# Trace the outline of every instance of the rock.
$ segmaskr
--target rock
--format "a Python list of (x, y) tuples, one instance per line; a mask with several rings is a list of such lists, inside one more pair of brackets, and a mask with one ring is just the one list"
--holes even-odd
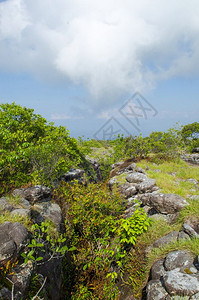
[(190, 199), (193, 200), (199, 200), (199, 195), (194, 195), (190, 196)]
[(173, 270), (169, 271), (163, 276), (164, 287), (165, 286), (167, 292), (171, 295), (187, 296), (191, 296), (199, 292), (199, 277), (196, 275), (181, 273), (178, 268)]
[(136, 172), (146, 174), (145, 170), (140, 167), (139, 167), (135, 168), (135, 170)]
[(13, 273), (12, 275), (8, 275), (8, 277), (14, 284), (14, 299), (17, 300), (26, 299), (26, 297), (25, 297), (29, 287), (30, 279), (34, 269), (32, 261), (29, 260), (26, 265), (20, 265), (16, 267), (13, 269)]
[(161, 170), (157, 169), (154, 169), (153, 172), (157, 173), (161, 173)]
[(62, 213), (61, 209), (58, 204), (50, 202), (44, 202), (42, 203), (38, 203), (32, 206), (32, 217), (36, 223), (40, 223), (48, 219), (49, 219), (54, 223), (58, 230), (58, 231), (62, 231), (63, 219)]
[(156, 261), (153, 265), (151, 269), (151, 276), (152, 280), (156, 280), (161, 278), (166, 272), (166, 271), (163, 264), (164, 263), (164, 259), (159, 259), (161, 260)]
[(176, 231), (174, 231), (160, 238), (153, 243), (153, 247), (157, 247), (157, 248), (170, 243), (176, 241), (178, 236), (178, 232)]
[(114, 168), (121, 166), (124, 162), (125, 161), (121, 161), (116, 163), (115, 162), (112, 166), (112, 169), (116, 169)]
[(133, 214), (139, 206), (138, 202), (137, 204), (136, 202), (134, 205), (125, 210), (125, 212), (124, 217), (127, 218), (129, 218), (132, 214), (133, 216)]
[(25, 244), (26, 241), (28, 237), (28, 232), (26, 228), (21, 224), (19, 223), (15, 223), (5, 222), (4, 224), (0, 225), (0, 262), (5, 263), (3, 262), (13, 258), (19, 253), (21, 249)]
[(185, 180), (192, 183), (195, 185), (199, 184), (197, 183), (199, 182), (195, 179), (192, 178)]
[(181, 156), (182, 159), (187, 162), (191, 164), (199, 164), (199, 155), (198, 153), (194, 153), (192, 154), (185, 154)]
[(13, 208), (14, 207), (10, 205), (5, 197), (1, 197), (3, 198), (0, 198), (0, 214), (6, 211), (10, 211), (8, 212), (12, 211)]
[(151, 192), (151, 195), (143, 198), (141, 198), (143, 205), (147, 205), (152, 207), (156, 209), (157, 211), (158, 212), (164, 214), (173, 214), (178, 212), (188, 205), (187, 201), (185, 199), (178, 195), (172, 194), (152, 194)]
[(0, 264), (5, 263), (3, 262), (11, 259), (16, 255), (17, 249), (16, 245), (13, 239), (6, 235), (6, 237), (4, 232), (0, 232)]
[(137, 185), (137, 188), (140, 193), (145, 193), (152, 192), (156, 184), (156, 180), (154, 179), (148, 179), (148, 178), (141, 183)]
[(29, 218), (30, 216), (30, 209), (14, 209), (11, 213), (11, 215), (14, 215), (12, 216), (17, 215), (22, 217), (26, 217)]
[(10, 291), (5, 287), (3, 287), (0, 291), (0, 299), (4, 300), (8, 300), (12, 299), (11, 291)]
[(151, 280), (147, 285), (146, 291), (147, 293), (147, 300), (165, 300), (165, 299), (168, 294), (164, 288), (160, 280)]
[(189, 224), (185, 223), (183, 224), (183, 228), (185, 232), (186, 233), (191, 237), (199, 238), (199, 235)]
[[(93, 170), (94, 170), (95, 174), (94, 178), (93, 178), (95, 182), (98, 182), (102, 180), (102, 177), (100, 165), (96, 160), (92, 159), (87, 156), (86, 157), (86, 158), (92, 166)], [(80, 176), (83, 177), (82, 179), (84, 180), (84, 176), (83, 178), (84, 174), (84, 173)], [(92, 174), (88, 174), (92, 177), (93, 177)]]
[(193, 257), (185, 251), (179, 250), (177, 251), (173, 251), (167, 254), (167, 255), (164, 262), (165, 269), (168, 271), (178, 268), (185, 269), (189, 269), (193, 264)]
[(199, 153), (199, 147), (196, 147), (192, 149), (192, 153)]
[(39, 266), (37, 272), (43, 276), (43, 278), (47, 277), (47, 282), (46, 280), (45, 288), (48, 292), (49, 297), (46, 299), (61, 300), (60, 295), (62, 280), (62, 258), (60, 257), (48, 261), (43, 265)]
[(126, 178), (127, 182), (134, 183), (140, 183), (148, 179), (146, 175), (141, 173), (131, 173), (127, 175)]
[(128, 198), (131, 197), (137, 193), (137, 190), (135, 185), (134, 184), (126, 183), (121, 185), (120, 184), (119, 189), (120, 193), (124, 195), (126, 197), (124, 198)]
[(18, 189), (14, 190), (13, 194), (14, 196), (17, 195), (21, 197), (21, 198), (25, 198), (26, 200), (30, 201), (31, 204), (33, 204), (37, 202), (46, 201), (50, 201), (52, 196), (50, 188), (41, 185), (37, 185), (32, 187), (23, 189)]
[(186, 240), (190, 239), (190, 236), (186, 233), (184, 231), (180, 231), (178, 235), (178, 239), (177, 237), (178, 240), (182, 239)]
[(196, 293), (196, 294), (190, 297), (189, 300), (199, 300), (199, 293)]
[(63, 175), (61, 179), (67, 182), (77, 179), (81, 179), (84, 175), (84, 170), (78, 169), (71, 169), (71, 170)]

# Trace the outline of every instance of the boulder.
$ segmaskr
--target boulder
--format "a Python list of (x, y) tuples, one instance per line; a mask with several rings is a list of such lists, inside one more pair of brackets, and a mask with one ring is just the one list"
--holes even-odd
[(166, 275), (166, 271), (164, 267), (164, 259), (159, 259), (161, 260), (156, 261), (153, 265), (151, 269), (151, 276), (152, 280), (157, 280), (157, 279), (159, 280), (165, 273)]
[(5, 222), (4, 224), (0, 225), (0, 262), (1, 264), (9, 260), (14, 258), (20, 251), (25, 244), (28, 237), (28, 232), (26, 228), (21, 224), (19, 223), (15, 223)]
[(168, 294), (164, 288), (160, 280), (151, 280), (148, 284), (146, 289), (147, 295), (147, 300), (165, 300), (168, 295)]
[(41, 185), (37, 185), (29, 188), (19, 189), (14, 190), (13, 194), (14, 196), (17, 195), (27, 200), (32, 204), (43, 201), (50, 201), (52, 197), (52, 194), (50, 188)]
[(62, 231), (63, 229), (63, 218), (61, 209), (59, 205), (55, 203), (49, 202), (41, 202), (43, 203), (38, 203), (32, 206), (32, 212), (31, 210), (32, 216), (32, 217), (36, 223), (40, 223), (48, 219), (52, 221), (55, 225), (58, 231)]
[(191, 296), (199, 292), (199, 275), (182, 273), (179, 269), (173, 269), (175, 270), (168, 271), (163, 277), (164, 286), (165, 286), (167, 292), (171, 295), (187, 296)]
[(0, 214), (7, 211), (9, 212), (13, 210), (13, 206), (9, 204), (6, 198), (5, 197), (1, 197), (3, 198), (0, 198)]
[(152, 207), (156, 209), (157, 211), (158, 212), (164, 214), (174, 214), (180, 211), (189, 204), (187, 202), (185, 199), (178, 195), (172, 194), (159, 194), (151, 193), (151, 195), (146, 197), (141, 198), (143, 205), (147, 205)]
[(148, 178), (141, 183), (137, 185), (137, 189), (139, 192), (140, 193), (148, 193), (154, 191), (154, 187), (156, 191), (156, 189), (155, 184), (156, 186), (156, 180), (154, 179), (148, 179)]
[(167, 254), (167, 255), (164, 262), (165, 269), (168, 271), (178, 268), (183, 269), (181, 270), (188, 269), (192, 266), (193, 266), (193, 257), (188, 253), (185, 251), (179, 250), (177, 251), (173, 251)]
[(153, 247), (156, 247), (157, 248), (170, 243), (176, 241), (178, 236), (178, 232), (176, 231), (174, 231), (160, 238), (153, 243)]
[(141, 173), (131, 173), (127, 175), (126, 178), (127, 182), (134, 183), (140, 183), (147, 180), (148, 179), (146, 175)]

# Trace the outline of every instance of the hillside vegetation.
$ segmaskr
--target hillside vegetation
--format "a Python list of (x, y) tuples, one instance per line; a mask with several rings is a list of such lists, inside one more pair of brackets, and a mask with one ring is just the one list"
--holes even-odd
[[(10, 193), (6, 198), (10, 205), (14, 205), (18, 208), (22, 208), (20, 199), (11, 195), (12, 191), (18, 187), (29, 187), (38, 184), (50, 187), (53, 191), (53, 200), (61, 207), (64, 220), (64, 232), (60, 236), (56, 231), (54, 225), (50, 223), (42, 223), (36, 226), (31, 218), (11, 214), (0, 209), (0, 225), (7, 221), (12, 223), (19, 222), (23, 224), (32, 235), (34, 243), (30, 240), (28, 253), (23, 253), (24, 265), (30, 260), (37, 264), (43, 258), (39, 256), (42, 249), (41, 239), (44, 239), (50, 253), (60, 252), (62, 256), (62, 299), (80, 300), (85, 299), (108, 299), (113, 300), (122, 299), (119, 294), (132, 292), (135, 299), (141, 299), (143, 290), (148, 280), (150, 268), (156, 260), (163, 257), (170, 251), (180, 249), (186, 249), (195, 255), (199, 255), (198, 239), (177, 241), (158, 248), (150, 248), (157, 239), (175, 230), (179, 231), (185, 221), (199, 222), (199, 190), (196, 183), (199, 179), (199, 165), (189, 165), (180, 158), (183, 153), (189, 153), (195, 148), (199, 147), (199, 123), (189, 124), (183, 127), (176, 126), (165, 132), (152, 132), (149, 137), (135, 136), (124, 137), (119, 136), (109, 141), (103, 141), (76, 139), (70, 137), (69, 132), (64, 126), (57, 127), (30, 109), (13, 104), (0, 104), (0, 193), (3, 197)], [(176, 194), (185, 198), (189, 205), (182, 209), (175, 222), (168, 223), (162, 219), (151, 219), (140, 205), (128, 219), (124, 214), (126, 206), (126, 201), (117, 188), (110, 190), (107, 186), (113, 164), (120, 161), (136, 162), (137, 166), (143, 169), (149, 178), (155, 179), (161, 193)], [(76, 168), (85, 168), (85, 177), (83, 182), (75, 181), (67, 183), (61, 180), (62, 176), (70, 170)], [(26, 299), (33, 299), (42, 285), (37, 273), (31, 277), (29, 291)], [(102, 182), (92, 182), (92, 173), (89, 159), (94, 159), (100, 164), (102, 175)], [(7, 277), (17, 262), (6, 265), (0, 267), (0, 288), (4, 285)], [(37, 299), (49, 299), (41, 289)], [(67, 253), (69, 253), (71, 260), (69, 264)], [(125, 182), (120, 174), (121, 184)]]

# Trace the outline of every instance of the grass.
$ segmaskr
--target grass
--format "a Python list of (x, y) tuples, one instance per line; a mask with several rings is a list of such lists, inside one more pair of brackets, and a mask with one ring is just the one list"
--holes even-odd
[[(192, 182), (186, 181), (188, 179), (194, 179), (199, 180), (199, 166), (191, 166), (179, 159), (174, 162), (169, 162), (165, 161), (165, 162), (159, 164), (155, 164), (149, 161), (143, 160), (138, 163), (138, 167), (139, 166), (145, 169), (148, 165), (149, 169), (146, 174), (151, 178), (156, 179), (156, 183), (162, 193), (172, 193), (177, 194), (183, 197), (188, 199), (192, 195), (199, 195), (199, 191)], [(162, 172), (156, 172), (157, 169)]]
[(32, 224), (31, 220), (24, 216), (16, 215), (12, 215), (11, 213), (7, 212), (6, 212), (0, 215), (0, 224), (2, 224), (6, 222), (10, 222), (13, 223), (18, 222), (25, 226), (29, 231)]

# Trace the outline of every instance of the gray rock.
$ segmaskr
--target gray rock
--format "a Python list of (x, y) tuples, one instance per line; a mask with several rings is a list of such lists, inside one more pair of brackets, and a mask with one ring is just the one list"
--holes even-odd
[(61, 209), (58, 204), (50, 202), (41, 202), (43, 203), (38, 203), (32, 206), (32, 216), (35, 221), (35, 222), (40, 223), (45, 220), (49, 219), (54, 223), (58, 230), (59, 231), (63, 230), (62, 229), (63, 222), (63, 218)]
[(165, 269), (168, 271), (170, 271), (177, 268), (181, 268), (182, 270), (187, 269), (189, 269), (193, 264), (193, 258), (190, 254), (185, 251), (181, 250), (177, 250), (179, 251), (173, 251), (167, 254), (167, 255), (164, 262)]
[(8, 300), (12, 299), (11, 291), (10, 291), (5, 287), (3, 287), (0, 291), (0, 299), (4, 300)]
[(199, 184), (197, 183), (199, 182), (195, 179), (192, 178), (185, 180), (192, 183), (195, 185)]
[(147, 285), (146, 291), (147, 293), (147, 300), (165, 300), (165, 299), (168, 294), (162, 285), (162, 284), (160, 280), (151, 280)]
[(21, 198), (25, 198), (26, 200), (30, 201), (31, 204), (33, 204), (37, 202), (46, 201), (50, 201), (52, 196), (52, 194), (50, 188), (41, 185), (37, 185), (32, 187), (23, 189), (18, 189), (14, 190), (13, 194), (14, 196), (17, 195), (21, 197)]
[(141, 173), (131, 173), (126, 176), (126, 180), (131, 183), (140, 183), (148, 179), (146, 175)]
[(130, 185), (127, 189), (123, 189), (122, 195), (123, 193), (126, 198), (127, 198), (131, 197), (137, 193), (137, 190), (135, 186), (134, 185)]
[(163, 276), (163, 279), (164, 285), (167, 291), (170, 295), (189, 296), (191, 296), (199, 292), (199, 277), (196, 275), (181, 273), (178, 268), (173, 270), (169, 271)]
[(166, 272), (165, 268), (164, 267), (164, 259), (159, 259), (161, 260), (156, 261), (153, 265), (151, 269), (151, 278), (154, 280), (160, 279), (160, 277), (162, 277)]
[(190, 196), (190, 199), (193, 200), (199, 200), (199, 195), (194, 195)]
[(23, 247), (26, 243), (28, 236), (28, 232), (26, 228), (20, 223), (16, 222), (11, 224), (9, 230), (8, 229), (7, 233), (14, 241), (17, 247), (17, 252), (19, 252)]
[(183, 226), (184, 231), (191, 237), (199, 238), (199, 234), (187, 223), (184, 223)]
[(190, 297), (189, 300), (199, 300), (199, 293), (196, 293), (196, 294)]
[(0, 214), (6, 211), (10, 211), (8, 212), (12, 211), (13, 208), (14, 207), (10, 205), (5, 197), (1, 197), (3, 198), (0, 198)]
[(176, 241), (178, 236), (178, 232), (176, 231), (174, 231), (160, 238), (153, 243), (153, 247), (160, 247), (162, 246), (170, 243)]
[(71, 170), (63, 175), (61, 179), (67, 182), (77, 179), (81, 179), (84, 175), (84, 170), (78, 169), (71, 169)]
[(180, 231), (178, 235), (178, 239), (177, 237), (178, 240), (182, 239), (186, 240), (190, 239), (190, 236), (186, 233), (184, 231)]
[(0, 262), (4, 261), (5, 260), (11, 259), (19, 253), (21, 249), (25, 244), (26, 241), (28, 237), (28, 232), (24, 226), (22, 224), (18, 223), (13, 223), (7, 222), (1, 225), (0, 226)]
[(8, 277), (13, 283), (14, 281), (14, 299), (16, 300), (27, 299), (26, 296), (26, 294), (28, 290), (31, 276), (33, 272), (34, 268), (33, 263), (29, 260), (26, 265), (20, 265), (15, 268), (14, 267), (13, 273), (12, 275), (8, 275)]
[(153, 191), (156, 184), (156, 180), (154, 179), (148, 179), (148, 178), (141, 183), (137, 185), (137, 188), (140, 193), (146, 193), (151, 192)]
[(178, 212), (188, 205), (187, 201), (185, 199), (178, 195), (172, 194), (151, 194), (150, 197), (145, 198), (141, 198), (141, 200), (144, 205), (148, 205), (156, 209), (157, 211), (158, 212), (164, 214), (173, 214)]
[(157, 173), (161, 173), (161, 170), (157, 169), (154, 169), (153, 172)]
[(112, 169), (116, 169), (114, 168), (118, 167), (124, 163), (124, 161), (120, 161), (120, 162), (115, 163), (112, 165)]
[(140, 167), (139, 167), (135, 168), (135, 170), (136, 172), (146, 174), (145, 170)]

